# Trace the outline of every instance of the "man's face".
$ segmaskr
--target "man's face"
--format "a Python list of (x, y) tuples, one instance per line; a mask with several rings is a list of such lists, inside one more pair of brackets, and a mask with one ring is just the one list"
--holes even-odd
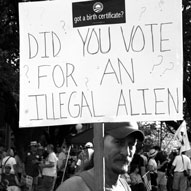
[(10, 173), (11, 169), (12, 168), (6, 167), (5, 168), (5, 173), (8, 174)]
[(119, 174), (123, 174), (127, 172), (129, 163), (131, 162), (135, 152), (136, 146), (136, 140), (134, 136), (130, 135), (124, 139), (117, 139), (107, 134), (104, 140), (104, 150), (105, 162), (105, 166), (106, 170), (111, 171), (114, 173)]
[(36, 153), (37, 151), (37, 146), (33, 145), (31, 147), (31, 151), (32, 153)]
[(50, 153), (52, 152), (51, 146), (49, 144), (47, 147), (47, 152)]

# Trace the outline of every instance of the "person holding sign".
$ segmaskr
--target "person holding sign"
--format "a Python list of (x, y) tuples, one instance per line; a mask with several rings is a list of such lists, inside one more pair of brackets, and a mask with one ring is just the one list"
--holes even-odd
[[(129, 122), (118, 123), (114, 123), (104, 123), (104, 130), (105, 133), (104, 138), (104, 147), (105, 169), (105, 190), (108, 191), (108, 190), (112, 191), (116, 190), (125, 191), (130, 191), (131, 189), (126, 180), (121, 177), (122, 174), (127, 173), (129, 165), (133, 158), (136, 148), (136, 144), (137, 140), (144, 141), (144, 135), (142, 131), (138, 130), (138, 126), (137, 123)], [(95, 187), (95, 183), (94, 168), (84, 171), (77, 175), (70, 178), (65, 181), (58, 187), (56, 191), (93, 191)]]

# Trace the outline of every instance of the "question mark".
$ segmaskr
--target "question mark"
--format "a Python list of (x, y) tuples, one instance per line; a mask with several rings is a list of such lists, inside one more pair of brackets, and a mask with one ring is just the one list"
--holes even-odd
[(166, 68), (160, 76), (163, 76), (161, 75), (166, 74), (164, 73), (168, 70), (172, 70), (174, 68), (174, 64), (175, 63), (171, 62), (170, 63), (171, 66)]
[(63, 23), (62, 28), (63, 28), (65, 33), (66, 33), (65, 28), (65, 22), (66, 21), (62, 20), (59, 22)]
[(161, 65), (163, 61), (163, 56), (162, 55), (158, 55), (158, 57), (161, 57), (160, 62), (158, 64), (154, 64), (151, 72), (149, 73), (152, 73), (155, 67)]
[(139, 19), (140, 20), (143, 14), (146, 10), (146, 7), (142, 7), (141, 10), (142, 10), (140, 14)]
[(121, 17), (123, 17), (124, 13), (124, 11), (121, 11)]
[(165, 3), (163, 2), (165, 1), (161, 0), (159, 2), (160, 11), (162, 11), (162, 5)]
[[(27, 77), (28, 80), (28, 78), (29, 66), (28, 65), (24, 65), (24, 68), (26, 68), (25, 76)], [(30, 83), (30, 80), (27, 81)]]
[(87, 86), (89, 79), (88, 81), (88, 77), (84, 78), (86, 79), (86, 82), (85, 83), (88, 91), (88, 84)]

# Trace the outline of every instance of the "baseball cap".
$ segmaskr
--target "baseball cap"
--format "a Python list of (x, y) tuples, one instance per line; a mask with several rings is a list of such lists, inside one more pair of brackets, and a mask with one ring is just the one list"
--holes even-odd
[(155, 155), (159, 152), (155, 149), (151, 149), (148, 153), (148, 157), (152, 157), (157, 156)]
[(87, 142), (85, 145), (86, 148), (93, 148), (93, 144), (91, 142)]
[(122, 139), (130, 135), (131, 134), (132, 134), (136, 137), (135, 138), (142, 142), (143, 140), (144, 142), (144, 136), (143, 132), (138, 129), (138, 124), (135, 122), (114, 122), (110, 123), (104, 123), (104, 127), (105, 133), (110, 135), (114, 137), (114, 138), (121, 139)]
[(37, 146), (38, 145), (37, 141), (31, 141), (30, 144), (30, 146)]

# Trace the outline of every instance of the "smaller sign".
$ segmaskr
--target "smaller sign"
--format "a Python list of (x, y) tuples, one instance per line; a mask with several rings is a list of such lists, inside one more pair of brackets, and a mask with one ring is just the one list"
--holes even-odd
[(126, 20), (125, 15), (125, 0), (119, 0), (115, 1), (110, 1), (98, 2), (92, 1), (80, 2), (76, 2), (72, 4), (73, 14), (73, 27), (78, 27), (95, 25), (110, 24), (125, 23)]

